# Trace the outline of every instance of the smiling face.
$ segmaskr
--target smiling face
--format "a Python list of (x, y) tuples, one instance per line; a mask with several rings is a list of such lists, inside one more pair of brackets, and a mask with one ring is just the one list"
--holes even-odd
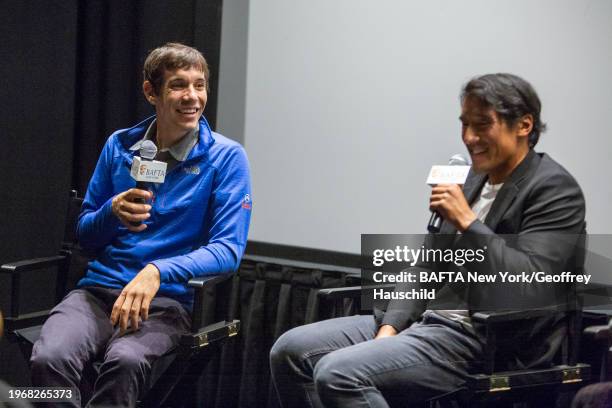
[[(163, 82), (157, 95), (154, 90), (153, 85), (148, 81), (143, 82), (143, 90), (148, 100), (155, 106), (157, 117), (157, 124), (158, 144), (160, 135), (171, 144), (179, 139), (188, 131), (197, 128), (199, 119), (203, 112), (207, 101), (206, 81), (204, 72), (195, 67), (186, 69), (168, 70), (164, 72)], [(167, 146), (158, 146), (162, 148)]]
[(495, 184), (503, 182), (521, 162), (529, 151), (528, 136), (533, 126), (533, 120), (531, 115), (526, 115), (521, 118), (513, 125), (508, 124), (489, 106), (474, 97), (467, 97), (462, 104), (462, 112), (460, 118), (462, 125), (462, 139), (467, 148), (471, 158), (474, 171), (488, 175), (490, 183)]

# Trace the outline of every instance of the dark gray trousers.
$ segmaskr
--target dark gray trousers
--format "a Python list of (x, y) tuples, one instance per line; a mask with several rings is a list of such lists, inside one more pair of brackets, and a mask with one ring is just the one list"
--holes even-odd
[(96, 406), (133, 407), (146, 390), (152, 362), (174, 348), (178, 343), (181, 334), (189, 330), (191, 318), (178, 301), (165, 297), (155, 297), (151, 303), (148, 321), (142, 322), (138, 330), (119, 337), (119, 330), (110, 324), (110, 311), (121, 290), (100, 288), (86, 288), (73, 290), (52, 310), (42, 329), (40, 339), (35, 343), (30, 361), (33, 385), (40, 387), (71, 387), (83, 406), (88, 401), (81, 401), (79, 389), (85, 367), (97, 359), (101, 361), (99, 375), (95, 380), (89, 405)]
[(272, 378), (282, 407), (381, 407), (398, 406), (407, 407), (420, 406), (429, 399), (458, 391), (463, 388), (467, 374), (480, 364), (482, 353), (482, 345), (475, 336), (463, 328), (460, 323), (446, 319), (429, 311), (424, 314), (422, 322), (416, 323), (396, 336), (373, 341), (378, 327), (373, 316), (354, 316), (327, 320), (295, 328), (282, 335), (273, 346), (270, 357)]

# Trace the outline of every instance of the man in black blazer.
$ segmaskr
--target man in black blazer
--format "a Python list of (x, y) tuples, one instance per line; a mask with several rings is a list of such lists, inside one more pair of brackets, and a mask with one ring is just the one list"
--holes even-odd
[[(426, 247), (462, 249), (487, 249), (487, 257), (477, 266), (480, 271), (546, 271), (549, 275), (575, 270), (578, 237), (585, 229), (585, 207), (583, 195), (577, 183), (567, 171), (545, 154), (536, 153), (533, 149), (545, 127), (540, 118), (541, 104), (535, 91), (525, 80), (510, 74), (489, 74), (471, 80), (462, 90), (462, 139), (472, 159), (472, 171), (462, 190), (460, 185), (438, 185), (433, 187), (429, 207), (445, 218), (439, 234), (430, 234), (426, 240)], [(554, 302), (560, 294), (556, 285), (519, 283), (511, 285), (472, 283), (463, 287), (470, 310), (432, 310), (427, 300), (391, 300), (384, 314), (376, 316), (354, 316), (324, 321), (293, 329), (281, 336), (272, 348), (270, 359), (273, 379), (282, 406), (368, 406), (385, 407), (395, 403), (417, 405), (432, 398), (460, 390), (465, 384), (466, 375), (479, 367), (483, 351), (483, 335), (471, 322), (470, 311), (476, 308), (515, 307), (517, 299), (528, 305), (541, 300)], [(510, 367), (530, 367), (549, 364), (559, 348), (564, 335), (563, 315), (552, 315), (512, 327), (512, 340), (505, 353), (512, 358), (507, 362)], [(417, 263), (411, 271), (453, 271), (458, 267), (448, 263)], [(423, 283), (400, 283), (395, 290), (405, 292), (422, 288)]]

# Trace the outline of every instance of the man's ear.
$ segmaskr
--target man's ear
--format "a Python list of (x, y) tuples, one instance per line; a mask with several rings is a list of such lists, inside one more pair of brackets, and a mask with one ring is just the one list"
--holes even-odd
[(530, 114), (526, 114), (517, 121), (516, 126), (518, 131), (518, 135), (521, 136), (529, 136), (529, 135), (533, 129), (534, 124), (534, 120), (532, 115)]
[(157, 96), (154, 90), (153, 86), (150, 81), (146, 80), (143, 83), (143, 92), (145, 96), (145, 97), (149, 103), (155, 106), (156, 102)]

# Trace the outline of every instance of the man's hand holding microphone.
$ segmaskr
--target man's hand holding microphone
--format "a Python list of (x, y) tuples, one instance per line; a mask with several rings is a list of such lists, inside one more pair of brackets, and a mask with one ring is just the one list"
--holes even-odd
[(166, 163), (153, 160), (157, 154), (157, 146), (150, 140), (144, 140), (139, 150), (140, 156), (134, 156), (131, 172), (131, 176), (136, 180), (136, 187), (123, 192), (115, 196), (112, 201), (112, 210), (115, 215), (126, 228), (132, 232), (140, 232), (147, 228), (144, 221), (150, 218), (150, 214), (151, 206), (147, 202), (153, 198), (153, 194), (147, 189), (150, 182), (157, 183), (163, 183), (165, 179)]
[[(140, 156), (135, 156), (131, 170), (131, 175), (137, 182), (136, 186), (115, 196), (112, 200), (112, 211), (126, 228), (132, 232), (140, 232), (148, 228), (144, 221), (150, 218), (152, 205), (148, 204), (154, 195), (148, 189), (148, 183), (164, 183), (167, 163), (153, 160), (157, 153), (157, 147), (151, 140), (145, 140), (140, 149)], [(124, 287), (113, 306), (110, 319), (113, 326), (118, 325), (121, 334), (125, 333), (130, 324), (133, 331), (138, 329), (140, 319), (147, 320), (150, 304), (160, 287), (160, 273), (156, 266), (149, 263)]]
[[(150, 191), (144, 190), (137, 188), (133, 188), (116, 195), (112, 200), (112, 210), (115, 215), (126, 228), (133, 232), (140, 232), (148, 227), (143, 221), (147, 220), (150, 216), (151, 205), (145, 203), (151, 200), (153, 195)], [(143, 204), (135, 200), (142, 200)]]
[(476, 216), (469, 205), (462, 190), (461, 185), (455, 184), (440, 184), (433, 186), (430, 198), (430, 210), (438, 214), (444, 219), (451, 223), (458, 231), (464, 232), (476, 218)]

